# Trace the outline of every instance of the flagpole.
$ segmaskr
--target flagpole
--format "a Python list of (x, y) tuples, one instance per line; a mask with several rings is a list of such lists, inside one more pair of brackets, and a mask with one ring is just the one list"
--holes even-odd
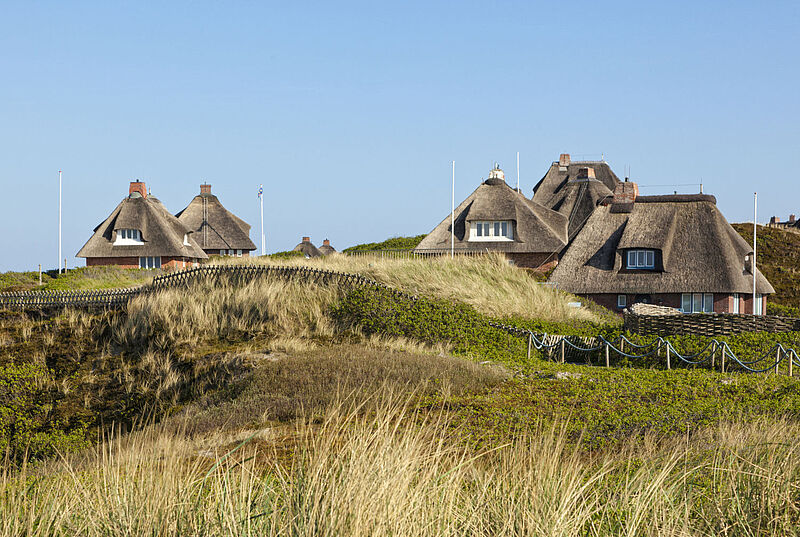
[(59, 170), (59, 211), (58, 234), (58, 264), (57, 262), (58, 273), (61, 274), (62, 242), (62, 172), (63, 171)]
[(265, 255), (265, 242), (264, 227), (263, 204), (263, 183), (259, 190), (260, 205), (261, 221), (261, 256)]
[(753, 305), (752, 312), (755, 316), (756, 312), (756, 245), (757, 223), (757, 193), (754, 193), (754, 216), (753, 239), (753, 260), (752, 264), (753, 272)]
[(517, 163), (516, 161), (517, 167), (517, 190), (519, 193), (520, 189), (520, 181), (519, 162), (519, 152), (517, 152)]
[(454, 258), (454, 200), (455, 178), (455, 161), (452, 161), (452, 182), (451, 205), (451, 259)]

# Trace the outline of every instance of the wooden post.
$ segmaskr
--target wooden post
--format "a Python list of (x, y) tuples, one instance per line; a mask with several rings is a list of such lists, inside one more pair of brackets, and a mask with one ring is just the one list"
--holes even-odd
[(41, 262), (38, 266), (39, 278), (39, 285), (41, 286), (43, 282), (42, 281), (42, 273)]
[(779, 366), (781, 359), (781, 349), (780, 345), (777, 346), (776, 355), (776, 362), (775, 366), (774, 371), (776, 375), (779, 373)]
[(606, 341), (605, 348), (605, 359), (607, 369), (609, 366), (610, 368), (609, 349), (609, 345)]
[(561, 363), (564, 363), (565, 361), (565, 340), (563, 337), (561, 340)]
[(669, 370), (671, 369), (670, 356), (670, 347), (667, 341), (666, 350), (666, 361), (667, 369)]
[(793, 375), (793, 360), (792, 353), (787, 353), (786, 355), (788, 359), (788, 376), (792, 377)]
[(621, 353), (622, 352), (624, 352), (624, 344), (625, 340), (624, 340), (621, 335), (620, 340), (620, 345), (619, 345)]
[(726, 349), (723, 344), (723, 346), (721, 356), (721, 373), (725, 373), (725, 363)]
[(532, 336), (532, 335), (529, 331), (528, 339), (527, 354), (527, 358), (529, 362), (530, 360), (531, 356)]

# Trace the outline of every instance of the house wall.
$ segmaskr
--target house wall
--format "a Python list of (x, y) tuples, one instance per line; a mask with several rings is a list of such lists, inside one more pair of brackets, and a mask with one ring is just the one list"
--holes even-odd
[[(224, 255), (228, 255), (226, 250), (221, 255), (221, 249), (204, 249), (204, 252), (209, 256), (216, 255), (214, 256)], [(250, 257), (250, 251), (246, 250), (242, 250), (242, 257)], [(235, 252), (233, 256), (236, 256)], [(234, 248), (234, 252), (236, 251)]]
[(552, 253), (505, 253), (504, 255), (517, 266), (523, 268), (528, 268), (544, 272), (552, 269), (557, 266), (559, 259), (558, 254)]
[[(671, 293), (669, 294), (651, 294), (648, 303), (663, 306), (680, 309), (681, 305), (681, 293)], [(618, 294), (591, 294), (589, 295), (582, 295), (607, 308), (615, 312), (622, 313), (623, 308), (617, 308), (617, 300)], [(725, 293), (714, 293), (714, 313), (731, 313), (733, 310), (733, 295)], [(752, 313), (752, 295), (744, 296), (739, 293), (739, 313)], [(626, 308), (635, 303), (640, 295), (632, 294), (626, 294)], [(762, 312), (766, 313), (767, 296), (762, 296), (762, 303), (763, 307)]]
[[(91, 258), (86, 258), (86, 266), (117, 266), (121, 268), (134, 269), (139, 269), (139, 257), (111, 257)], [(166, 257), (162, 256), (161, 260), (163, 269), (179, 269), (191, 267), (197, 260), (192, 258), (174, 257)]]

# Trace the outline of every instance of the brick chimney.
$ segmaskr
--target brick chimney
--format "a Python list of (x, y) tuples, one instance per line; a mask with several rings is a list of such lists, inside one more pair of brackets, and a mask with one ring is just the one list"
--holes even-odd
[(323, 242), (323, 246), (330, 246), (330, 240), (328, 239), (324, 239)]
[(796, 215), (794, 214), (790, 214), (789, 217), (789, 223), (795, 223), (796, 219)]
[(560, 155), (559, 162), (559, 171), (566, 171), (570, 163), (570, 154), (565, 153)]
[(616, 185), (613, 195), (613, 204), (633, 204), (638, 196), (638, 185), (634, 182), (622, 182)]
[(590, 167), (585, 168), (580, 168), (578, 172), (577, 179), (580, 180), (587, 180), (596, 178), (594, 169)]
[(203, 194), (211, 194), (211, 185), (206, 183), (200, 185), (200, 193)]
[(135, 193), (139, 193), (143, 198), (147, 198), (147, 191), (145, 183), (136, 181), (131, 181), (129, 188), (129, 195)]
[(305, 236), (303, 238), (302, 236), (302, 241), (300, 242), (310, 242), (310, 237), (306, 236)]

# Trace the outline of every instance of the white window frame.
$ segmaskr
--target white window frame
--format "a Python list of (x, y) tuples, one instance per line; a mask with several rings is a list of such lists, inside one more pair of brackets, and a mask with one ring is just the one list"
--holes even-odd
[(144, 243), (141, 238), (141, 232), (137, 229), (130, 229), (126, 228), (124, 229), (118, 229), (116, 233), (116, 237), (113, 245), (143, 245)]
[(514, 241), (513, 221), (474, 221), (470, 222), (470, 235), (469, 240), (479, 242), (493, 242)]
[(733, 293), (732, 297), (733, 305), (732, 303), (731, 313), (737, 314), (740, 313), (740, 305), (739, 301), (740, 301), (738, 293)]
[(156, 269), (161, 268), (161, 256), (140, 256), (139, 259), (139, 268), (144, 269)]
[(714, 313), (714, 297), (713, 293), (682, 293), (680, 311), (684, 313)]
[(755, 306), (754, 311), (755, 309), (755, 315), (763, 315), (763, 295), (761, 294), (756, 294), (756, 299)]
[(236, 256), (238, 257), (242, 257), (242, 251), (241, 249), (237, 249), (236, 252)]
[(628, 250), (627, 255), (627, 268), (632, 269), (651, 269), (655, 267), (654, 259), (655, 257), (654, 250), (644, 249), (637, 249), (635, 250)]
[(623, 294), (619, 294), (617, 297), (617, 308), (625, 308), (627, 305), (627, 295)]

